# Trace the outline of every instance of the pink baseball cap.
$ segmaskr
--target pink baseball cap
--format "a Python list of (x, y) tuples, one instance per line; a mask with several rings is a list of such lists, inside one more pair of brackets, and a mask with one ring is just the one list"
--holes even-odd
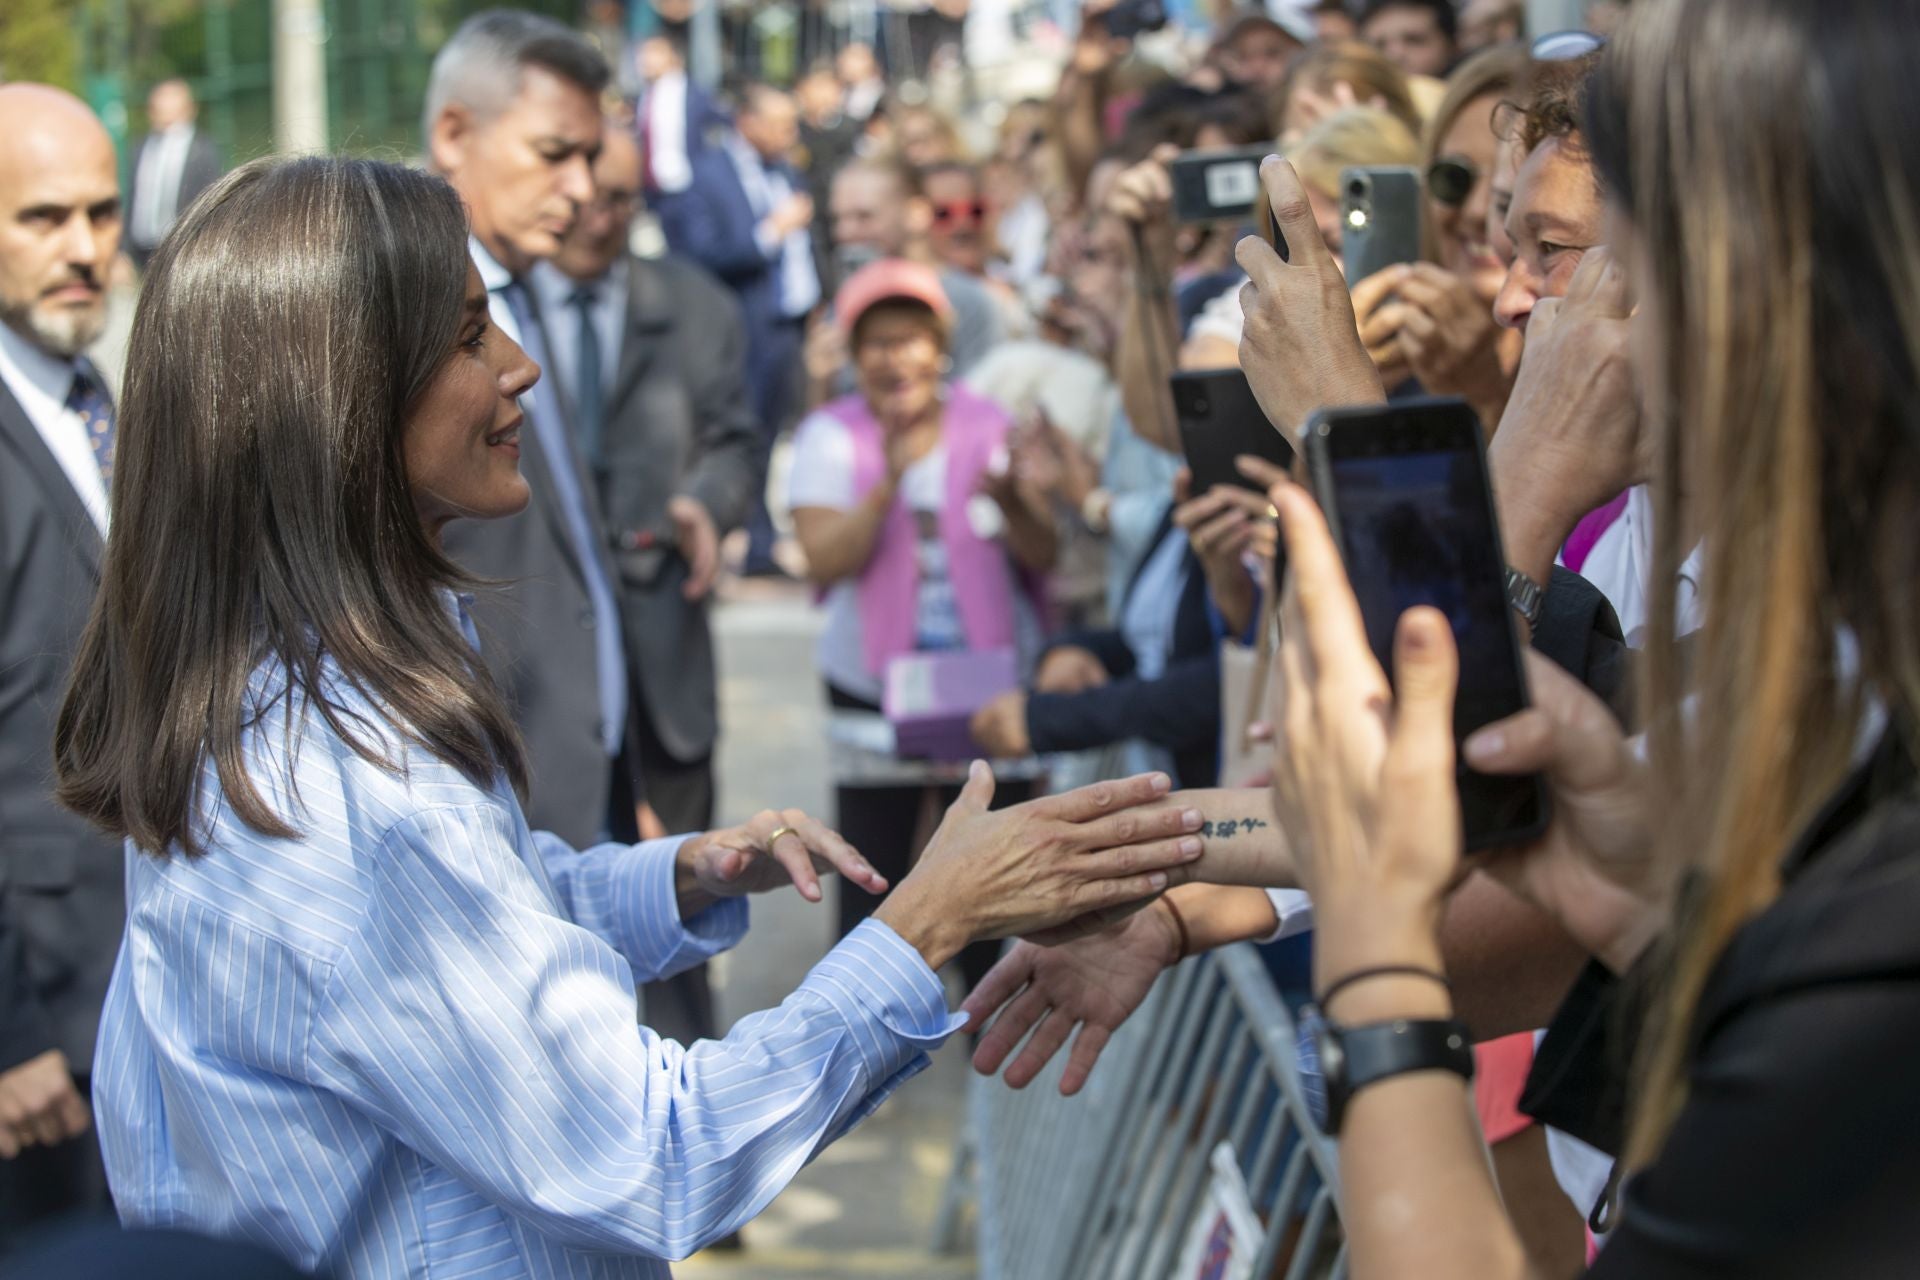
[(899, 258), (889, 258), (870, 263), (856, 271), (841, 284), (834, 301), (835, 316), (843, 332), (851, 337), (861, 316), (879, 302), (894, 300), (911, 300), (929, 306), (943, 327), (951, 321), (952, 307), (935, 270), (922, 264)]

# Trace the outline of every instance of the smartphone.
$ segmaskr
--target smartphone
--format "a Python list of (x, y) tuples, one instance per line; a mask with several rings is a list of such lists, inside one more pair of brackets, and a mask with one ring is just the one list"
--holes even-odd
[[(1430, 604), (1448, 617), (1459, 649), (1460, 682), (1454, 709), (1455, 742), (1530, 705), (1520, 641), (1505, 592), (1505, 568), (1480, 425), (1474, 412), (1459, 398), (1412, 399), (1378, 407), (1321, 409), (1305, 425), (1304, 451), (1313, 489), (1329, 522), (1359, 603), (1370, 646), (1392, 680), (1393, 636), (1400, 617), (1408, 608)], [(1458, 779), (1468, 850), (1523, 843), (1543, 833), (1550, 809), (1546, 786), (1539, 776), (1501, 777), (1480, 774), (1460, 765)]]
[(1196, 498), (1217, 485), (1230, 484), (1259, 492), (1260, 486), (1239, 473), (1234, 461), (1238, 456), (1249, 454), (1263, 458), (1286, 470), (1292, 466), (1294, 451), (1287, 439), (1272, 426), (1256, 400), (1244, 373), (1237, 368), (1175, 373), (1170, 380), (1182, 446), (1192, 477), (1190, 492)]
[(1131, 39), (1145, 33), (1161, 30), (1167, 24), (1168, 14), (1163, 0), (1119, 0), (1097, 17), (1104, 23), (1109, 35), (1116, 38)]
[(1341, 223), (1346, 280), (1352, 285), (1387, 267), (1420, 260), (1420, 235), (1423, 195), (1419, 172), (1408, 166), (1346, 167), (1341, 176)]
[(1270, 146), (1185, 152), (1169, 166), (1174, 219), (1181, 224), (1242, 221), (1251, 213), (1262, 189), (1258, 166), (1272, 150)]

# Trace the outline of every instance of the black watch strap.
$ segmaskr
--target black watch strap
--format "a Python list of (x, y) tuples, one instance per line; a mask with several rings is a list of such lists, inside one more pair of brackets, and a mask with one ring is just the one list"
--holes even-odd
[(1358, 1091), (1371, 1084), (1415, 1071), (1448, 1070), (1469, 1081), (1474, 1077), (1475, 1063), (1472, 1044), (1466, 1025), (1455, 1019), (1397, 1019), (1354, 1027), (1327, 1025), (1321, 1042), (1322, 1066), (1326, 1080), (1329, 1111), (1327, 1133), (1338, 1133), (1347, 1104)]

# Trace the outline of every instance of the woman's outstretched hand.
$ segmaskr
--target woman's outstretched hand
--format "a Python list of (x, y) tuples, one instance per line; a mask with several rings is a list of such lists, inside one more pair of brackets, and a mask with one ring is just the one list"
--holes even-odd
[(989, 810), (995, 783), (986, 763), (974, 762), (967, 783), (913, 870), (875, 914), (937, 968), (970, 941), (1038, 932), (1095, 911), (1145, 899), (1186, 880), (1203, 851), (1200, 811), (1178, 808), (1140, 809), (1168, 794), (1171, 780), (1161, 773), (1093, 785), (997, 811)]
[(687, 890), (719, 899), (769, 891), (792, 884), (809, 903), (822, 901), (821, 873), (837, 872), (851, 883), (877, 895), (887, 890), (887, 882), (846, 840), (801, 810), (764, 811), (742, 826), (711, 831), (691, 838), (682, 846), (679, 857), (683, 915), (688, 913)]
[(1059, 1084), (1061, 1094), (1071, 1097), (1084, 1085), (1112, 1034), (1140, 1007), (1159, 975), (1179, 960), (1180, 934), (1159, 900), (1110, 929), (1051, 948), (1024, 940), (1017, 942), (976, 987), (962, 1006), (976, 1032), (992, 1019), (971, 1060), (976, 1071), (991, 1076), (1020, 1048), (1002, 1077), (1011, 1088), (1027, 1087), (1072, 1035), (1073, 1044)]

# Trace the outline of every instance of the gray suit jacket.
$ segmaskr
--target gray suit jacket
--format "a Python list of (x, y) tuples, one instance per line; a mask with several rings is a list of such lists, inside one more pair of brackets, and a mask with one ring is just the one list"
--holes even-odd
[[(198, 196), (222, 176), (225, 169), (213, 139), (203, 130), (195, 127), (181, 170), (175, 206), (177, 216), (184, 213)], [(140, 143), (129, 177), (127, 197), (123, 206), (129, 213), (137, 207), (140, 162), (148, 147), (155, 145), (156, 136), (150, 135)], [(156, 245), (134, 244), (130, 235), (130, 246), (143, 258), (151, 254)]]
[[(581, 848), (604, 829), (611, 797), (612, 769), (602, 744), (592, 606), (542, 447), (529, 420), (522, 432), (520, 466), (533, 495), (526, 511), (498, 521), (458, 520), (448, 526), (443, 539), (447, 554), (470, 572), (499, 584), (479, 593), (473, 609), (487, 666), (507, 697), (528, 751), (531, 779), (527, 818), (533, 829), (551, 831)], [(617, 584), (606, 550), (605, 528), (589, 490), (589, 515), (606, 575)], [(576, 446), (572, 451), (577, 471), (586, 474)]]
[(0, 383), (0, 917), (0, 946), (12, 954), (0, 958), (1, 985), (0, 1023), (45, 1043), (0, 1045), (0, 1065), (59, 1047), (79, 1074), (90, 1070), (98, 1020), (125, 923), (123, 847), (54, 803), (51, 751), (54, 723), (78, 642), (98, 586), (103, 543), (83, 504), (19, 403)]
[(669, 754), (684, 764), (709, 757), (717, 736), (715, 663), (706, 602), (687, 602), (682, 594), (689, 568), (677, 551), (666, 504), (679, 493), (699, 499), (723, 536), (745, 519), (754, 489), (763, 482), (756, 453), (757, 428), (745, 378), (745, 332), (737, 303), (728, 291), (704, 271), (682, 260), (627, 260), (628, 303), (612, 389), (605, 411), (604, 468), (596, 480), (618, 574), (632, 698)]

